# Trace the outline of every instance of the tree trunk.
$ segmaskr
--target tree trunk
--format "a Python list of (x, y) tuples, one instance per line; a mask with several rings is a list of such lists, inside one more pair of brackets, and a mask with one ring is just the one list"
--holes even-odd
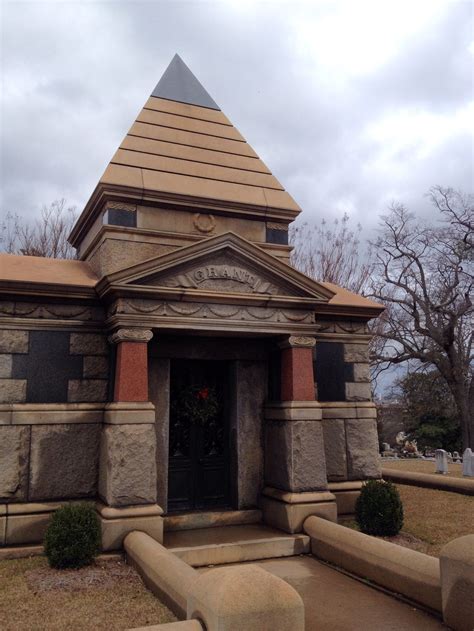
[(474, 435), (473, 420), (474, 410), (473, 391), (472, 384), (468, 384), (464, 383), (460, 384), (455, 381), (449, 380), (448, 385), (452, 393), (458, 411), (461, 428), (463, 451), (469, 447), (474, 450)]

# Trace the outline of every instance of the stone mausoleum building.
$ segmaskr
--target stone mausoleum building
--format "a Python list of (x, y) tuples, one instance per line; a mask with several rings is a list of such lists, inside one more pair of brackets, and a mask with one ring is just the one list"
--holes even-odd
[(119, 548), (127, 531), (143, 530), (161, 542), (166, 523), (243, 523), (257, 519), (288, 532), (299, 532), (307, 515), (316, 514), (335, 520), (338, 514), (351, 512), (363, 479), (380, 477), (375, 407), (371, 400), (367, 322), (381, 313), (381, 306), (330, 283), (317, 283), (289, 266), (288, 228), (301, 209), (216, 104), (179, 57), (175, 56), (105, 170), (69, 237), (78, 252), (78, 260), (58, 260), (0, 254), (0, 545), (41, 542), (50, 513), (61, 503), (83, 499), (95, 501), (102, 525), (104, 549)]

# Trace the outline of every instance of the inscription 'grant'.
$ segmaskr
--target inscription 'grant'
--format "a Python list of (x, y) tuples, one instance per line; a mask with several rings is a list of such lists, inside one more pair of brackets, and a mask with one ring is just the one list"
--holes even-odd
[(194, 280), (198, 283), (208, 280), (231, 280), (246, 284), (255, 289), (258, 284), (260, 279), (246, 270), (238, 267), (223, 265), (215, 265), (198, 268), (191, 273)]

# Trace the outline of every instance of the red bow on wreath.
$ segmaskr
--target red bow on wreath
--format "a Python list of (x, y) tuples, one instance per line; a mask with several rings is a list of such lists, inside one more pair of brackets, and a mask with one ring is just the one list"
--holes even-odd
[(201, 389), (197, 392), (197, 398), (201, 400), (205, 400), (208, 399), (209, 395), (209, 388), (206, 387)]

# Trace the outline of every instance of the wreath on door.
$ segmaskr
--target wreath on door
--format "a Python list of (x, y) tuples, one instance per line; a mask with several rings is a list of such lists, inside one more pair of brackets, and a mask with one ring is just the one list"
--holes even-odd
[(189, 386), (180, 391), (179, 395), (174, 398), (172, 409), (173, 414), (177, 419), (194, 425), (207, 426), (213, 422), (219, 411), (219, 402), (216, 390), (212, 387)]

